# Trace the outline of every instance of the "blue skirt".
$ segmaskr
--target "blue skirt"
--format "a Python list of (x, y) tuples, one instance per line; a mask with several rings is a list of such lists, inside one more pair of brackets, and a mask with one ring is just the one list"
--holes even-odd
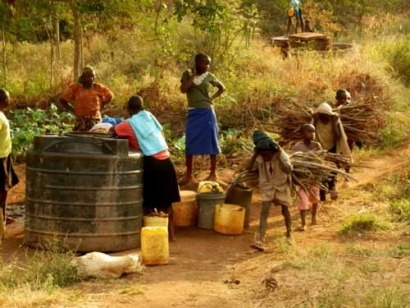
[(214, 110), (210, 108), (197, 108), (193, 109), (189, 109), (188, 113), (186, 131), (186, 155), (216, 155), (221, 152), (218, 140), (218, 129), (216, 116)]

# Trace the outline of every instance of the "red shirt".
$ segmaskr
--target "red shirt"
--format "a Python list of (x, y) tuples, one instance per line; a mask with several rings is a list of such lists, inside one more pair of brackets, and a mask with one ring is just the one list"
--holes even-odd
[(74, 83), (66, 90), (62, 96), (63, 99), (69, 102), (73, 102), (74, 110), (76, 115), (81, 117), (84, 116), (88, 116), (97, 119), (101, 118), (100, 110), (102, 106), (106, 104), (112, 99), (113, 95), (107, 87), (103, 85), (96, 83), (89, 89), (85, 88), (79, 83)]
[[(114, 130), (116, 134), (120, 137), (127, 138), (129, 142), (129, 146), (133, 149), (137, 151), (141, 151), (138, 142), (136, 135), (129, 122), (125, 121), (123, 121), (114, 127)], [(160, 152), (153, 155), (151, 156), (158, 160), (164, 160), (169, 158), (170, 154), (168, 150), (165, 150)]]

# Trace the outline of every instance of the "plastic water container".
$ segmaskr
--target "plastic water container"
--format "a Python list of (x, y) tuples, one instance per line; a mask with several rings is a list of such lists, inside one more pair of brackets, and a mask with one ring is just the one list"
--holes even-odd
[(229, 235), (237, 235), (242, 234), (244, 228), (245, 210), (243, 207), (237, 205), (225, 204), (216, 205), (215, 211), (215, 215), (214, 230), (219, 233)]
[(197, 193), (193, 191), (180, 191), (181, 201), (173, 204), (174, 218), (174, 225), (178, 227), (185, 227), (194, 226), (196, 221), (197, 209), (196, 197)]
[(224, 204), (225, 196), (224, 192), (207, 192), (203, 193), (197, 193), (198, 215), (198, 227), (202, 228), (207, 229), (213, 230), (214, 226), (215, 206), (219, 204)]
[(143, 220), (144, 227), (168, 227), (168, 216), (145, 216), (144, 215)]
[(218, 182), (212, 181), (201, 181), (198, 186), (198, 193), (215, 192), (224, 192), (223, 188), (221, 186)]
[(143, 227), (141, 231), (141, 251), (142, 263), (146, 265), (163, 265), (169, 263), (169, 252), (168, 231), (167, 227)]
[(245, 228), (249, 227), (251, 210), (251, 206), (253, 191), (251, 188), (246, 187), (239, 184), (235, 185), (231, 185), (228, 189), (226, 195), (225, 204), (230, 204), (239, 205), (246, 209), (245, 215), (244, 226)]

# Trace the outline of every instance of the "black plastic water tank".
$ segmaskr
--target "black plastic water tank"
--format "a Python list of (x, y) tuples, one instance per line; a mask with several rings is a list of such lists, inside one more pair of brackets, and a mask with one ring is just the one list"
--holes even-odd
[(99, 138), (92, 136), (78, 136), (39, 136), (35, 138), (33, 149), (27, 152), (26, 186), (25, 243), (32, 247), (47, 247), (49, 242), (58, 241), (66, 248), (82, 252), (98, 251), (105, 252), (120, 251), (140, 247), (140, 233), (142, 222), (142, 155), (138, 153), (128, 154), (128, 141), (111, 138)]

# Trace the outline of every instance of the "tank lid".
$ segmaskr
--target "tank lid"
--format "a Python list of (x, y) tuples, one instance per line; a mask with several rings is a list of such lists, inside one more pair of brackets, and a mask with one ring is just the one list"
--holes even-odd
[(128, 140), (89, 135), (73, 136), (75, 135), (66, 136), (44, 135), (34, 137), (33, 147), (33, 151), (37, 152), (52, 153), (75, 154), (105, 155), (113, 155), (117, 156), (128, 157)]

